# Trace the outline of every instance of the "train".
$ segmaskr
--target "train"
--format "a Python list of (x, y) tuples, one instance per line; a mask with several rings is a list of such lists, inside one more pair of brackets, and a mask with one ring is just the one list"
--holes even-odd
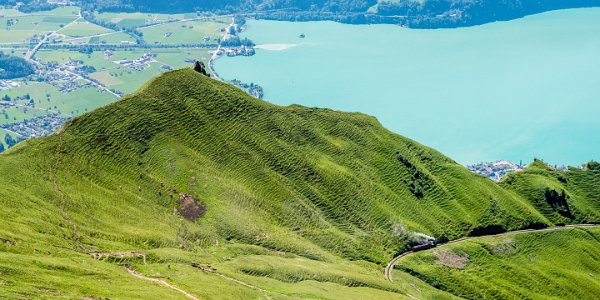
[(413, 246), (411, 249), (412, 252), (416, 252), (433, 248), (437, 246), (436, 242), (434, 240), (430, 240), (426, 242), (426, 243)]

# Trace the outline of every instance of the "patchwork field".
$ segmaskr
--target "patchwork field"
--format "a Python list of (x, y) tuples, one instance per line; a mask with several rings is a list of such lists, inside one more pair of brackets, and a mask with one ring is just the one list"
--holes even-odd
[[(36, 99), (35, 107), (7, 107), (0, 124), (11, 124), (41, 116), (58, 113), (62, 117), (76, 116), (116, 100), (119, 95), (133, 92), (154, 76), (169, 70), (191, 66), (196, 59), (206, 62), (210, 59), (209, 49), (158, 48), (154, 49), (146, 47), (146, 43), (162, 42), (170, 45), (185, 44), (215, 44), (219, 35), (218, 29), (226, 27), (230, 20), (226, 17), (202, 17), (195, 13), (179, 14), (105, 13), (96, 15), (96, 21), (113, 23), (128, 29), (139, 29), (148, 40), (144, 41), (131, 32), (117, 31), (94, 24), (80, 17), (79, 7), (69, 6), (51, 10), (25, 14), (13, 9), (0, 8), (0, 16), (7, 21), (0, 25), (0, 47), (4, 52), (19, 56), (23, 56), (48, 33), (55, 32), (33, 56), (37, 63), (43, 78), (34, 78), (32, 82), (20, 79), (16, 80), (21, 87), (8, 89), (5, 94), (12, 97), (30, 94)], [(167, 31), (178, 31), (166, 40), (161, 40)], [(134, 62), (151, 53), (152, 58), (139, 63)], [(101, 87), (90, 87), (91, 81), (96, 81)], [(83, 74), (79, 67), (88, 69)], [(118, 63), (121, 59), (129, 62)]]
[(209, 38), (208, 42), (216, 43), (216, 40), (222, 36), (222, 34), (219, 30), (227, 27), (230, 22), (216, 22), (190, 21), (186, 22), (169, 23), (160, 25), (145, 27), (140, 30), (144, 35), (146, 42), (150, 44), (156, 43), (173, 44), (199, 44), (206, 43), (205, 38)]

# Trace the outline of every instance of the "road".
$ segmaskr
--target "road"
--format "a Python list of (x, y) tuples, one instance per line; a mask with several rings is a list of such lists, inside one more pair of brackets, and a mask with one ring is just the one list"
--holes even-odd
[(107, 92), (113, 95), (119, 99), (121, 98), (121, 96), (112, 91), (103, 85), (93, 81), (81, 75), (68, 70), (65, 70), (64, 72), (76, 77), (79, 79), (83, 80), (88, 82), (99, 89)]
[(49, 38), (56, 34), (58, 32), (74, 24), (80, 20), (82, 19), (81, 12), (80, 10), (78, 13), (78, 18), (67, 24), (61, 28), (57, 30), (53, 31), (51, 31), (45, 35), (39, 43), (27, 52), (24, 58), (28, 61), (33, 62), (32, 58), (42, 45), (47, 42)]
[(124, 30), (120, 30), (118, 31), (114, 31), (98, 34), (87, 36), (77, 37), (73, 38), (63, 39), (63, 42), (72, 42), (72, 41), (88, 39), (95, 37), (99, 37), (111, 35), (124, 32)]
[[(487, 235), (486, 236), (499, 236), (510, 235), (520, 233), (525, 233), (545, 231), (551, 231), (564, 229), (569, 228), (594, 227), (600, 227), (600, 224), (575, 224), (577, 225), (556, 226), (539, 229), (531, 229), (519, 230), (502, 233), (497, 234)], [(385, 268), (384, 275), (386, 279), (392, 282), (392, 272), (394, 267), (401, 258), (408, 256), (416, 252), (407, 251), (393, 258), (388, 264)], [(484, 236), (475, 236), (471, 237), (465, 237), (455, 240), (450, 241), (442, 244), (438, 244), (438, 246), (452, 244), (473, 239), (475, 238), (486, 237)], [(427, 250), (422, 251), (428, 251), (432, 249)]]
[[(219, 53), (221, 48), (221, 44), (220, 42), (217, 48), (213, 53), (211, 57), (208, 62), (208, 67), (214, 78), (221, 81), (225, 81), (221, 78), (220, 78), (214, 69), (213, 61), (217, 59), (219, 56), (218, 52)], [(232, 16), (232, 20), (228, 27), (225, 29), (225, 33), (221, 39), (221, 41), (224, 41), (227, 37), (229, 33), (230, 28), (235, 25), (235, 20)]]

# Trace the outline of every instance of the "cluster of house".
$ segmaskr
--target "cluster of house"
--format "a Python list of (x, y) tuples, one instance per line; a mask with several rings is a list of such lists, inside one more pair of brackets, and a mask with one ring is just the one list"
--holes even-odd
[(229, 81), (232, 84), (240, 88), (248, 93), (253, 96), (259, 99), (263, 99), (264, 95), (264, 91), (262, 87), (259, 85), (252, 83), (248, 84), (236, 79)]
[(49, 83), (57, 88), (60, 92), (67, 93), (85, 87), (90, 86), (90, 83), (84, 80), (81, 80), (79, 73), (81, 73), (81, 69), (84, 64), (84, 62), (80, 60), (71, 60), (61, 65), (52, 72), (46, 73), (46, 78)]
[(150, 63), (155, 62), (154, 57), (156, 56), (152, 52), (148, 52), (143, 54), (140, 58), (134, 59), (128, 59), (113, 61), (115, 63), (121, 66), (126, 67), (131, 70), (139, 71), (143, 71)]
[(25, 138), (30, 138), (44, 136), (48, 135), (57, 130), (64, 123), (69, 119), (64, 117), (57, 113), (52, 113), (47, 115), (24, 120), (24, 121), (8, 124), (4, 124), (0, 126), (2, 128), (15, 133)]
[[(2, 97), (0, 100), (0, 105), (4, 108), (10, 107), (17, 106), (17, 104), (22, 107), (34, 107), (35, 103), (33, 99), (28, 94), (24, 96), (17, 96), (13, 98), (11, 98), (7, 96)], [(18, 101), (22, 101), (19, 104)]]
[(527, 166), (518, 165), (506, 160), (501, 161), (491, 162), (485, 162), (473, 165), (467, 166), (467, 167), (471, 172), (485, 176), (492, 180), (496, 182), (500, 181), (502, 177), (509, 173), (520, 171), (526, 168)]
[(224, 49), (224, 53), (228, 56), (232, 57), (235, 56), (251, 56), (255, 54), (255, 50), (253, 47), (245, 46), (240, 46), (236, 47), (229, 47)]
[(21, 86), (20, 83), (17, 82), (12, 80), (0, 80), (0, 90), (7, 90), (13, 88), (17, 88)]

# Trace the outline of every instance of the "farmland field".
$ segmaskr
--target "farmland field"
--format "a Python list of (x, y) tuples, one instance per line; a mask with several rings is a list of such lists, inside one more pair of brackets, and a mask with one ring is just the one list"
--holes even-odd
[(96, 15), (97, 19), (105, 22), (109, 22), (118, 25), (119, 27), (132, 28), (143, 26), (149, 24), (160, 23), (165, 22), (171, 20), (181, 20), (187, 17), (183, 14), (158, 14), (136, 13), (101, 13)]
[(8, 95), (12, 97), (20, 96), (28, 94), (34, 99), (36, 105), (34, 109), (29, 108), (26, 113), (21, 109), (17, 110), (15, 109), (8, 111), (8, 119), (0, 116), (0, 123), (5, 124), (45, 114), (45, 110), (55, 111), (72, 116), (92, 110), (116, 100), (114, 96), (104, 92), (101, 92), (94, 88), (83, 88), (67, 93), (63, 93), (59, 91), (52, 85), (45, 83), (29, 83), (28, 85), (6, 91), (1, 95)]
[(144, 39), (150, 44), (154, 43), (177, 44), (183, 43), (192, 44), (197, 44), (204, 43), (203, 38), (208, 37), (214, 43), (223, 34), (218, 31), (228, 26), (228, 23), (224, 21), (218, 22), (187, 21), (189, 22), (170, 23), (142, 28), (141, 30), (144, 35)]
[(93, 78), (97, 80), (106, 86), (111, 86), (124, 83), (121, 80), (111, 75), (110, 72), (105, 70), (106, 71), (96, 72), (90, 75)]
[[(15, 106), (7, 106), (0, 117), (0, 124), (9, 124), (12, 131), (23, 127), (22, 121), (41, 116), (51, 115), (64, 118), (76, 116), (114, 101), (121, 95), (133, 92), (151, 78), (166, 71), (191, 66), (195, 60), (209, 61), (211, 55), (208, 48), (168, 48), (178, 44), (216, 44), (221, 34), (220, 29), (227, 27), (230, 21), (229, 17), (200, 17), (195, 13), (179, 14), (107, 13), (97, 14), (93, 20), (86, 20), (84, 15), (80, 15), (78, 7), (69, 6), (56, 9), (25, 14), (12, 9), (0, 9), (0, 15), (12, 20), (0, 25), (0, 42), (3, 52), (22, 57), (47, 34), (55, 32), (33, 56), (39, 72), (32, 78), (14, 80), (20, 87), (12, 87), (0, 93), (11, 98), (29, 95), (34, 101), (33, 105), (27, 101)], [(130, 32), (120, 31), (100, 26), (107, 23), (112, 23)], [(156, 50), (144, 45), (161, 43), (169, 46), (156, 45)], [(136, 36), (130, 29), (139, 30), (144, 36)], [(174, 33), (165, 38), (167, 32)]]
[(72, 37), (79, 37), (95, 35), (105, 33), (111, 32), (112, 30), (87, 22), (77, 22), (71, 26), (60, 31), (61, 33)]

